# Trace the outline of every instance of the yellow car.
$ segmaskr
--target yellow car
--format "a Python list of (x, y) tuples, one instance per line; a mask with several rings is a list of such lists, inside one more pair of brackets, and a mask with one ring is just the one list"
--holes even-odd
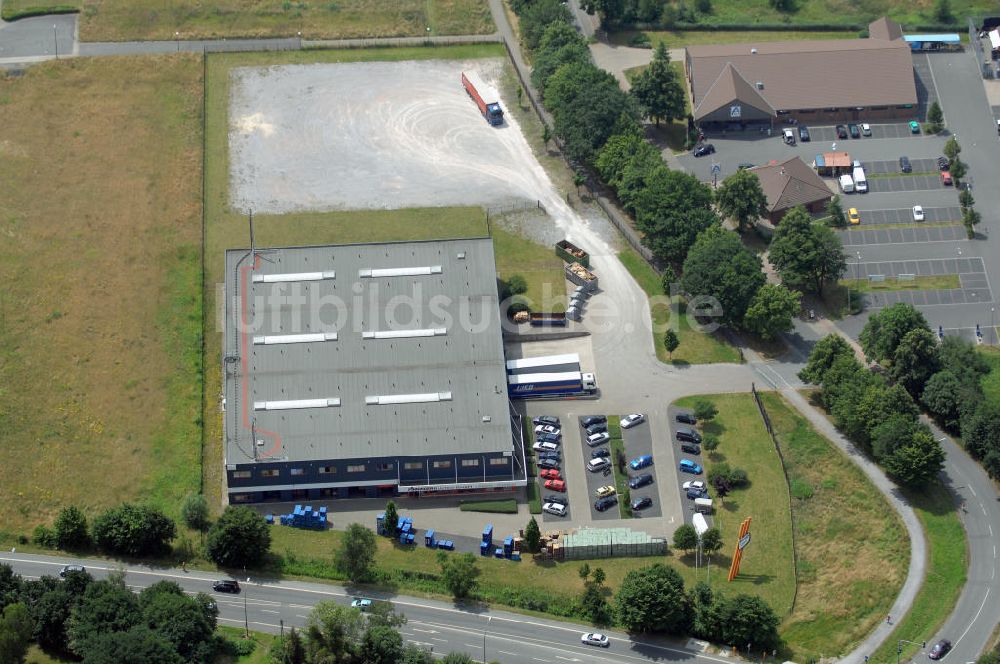
[(597, 489), (595, 493), (597, 497), (605, 497), (615, 495), (616, 491), (615, 487), (611, 485), (606, 485)]
[(850, 208), (848, 213), (848, 217), (849, 223), (853, 225), (857, 225), (861, 223), (860, 215), (856, 208)]

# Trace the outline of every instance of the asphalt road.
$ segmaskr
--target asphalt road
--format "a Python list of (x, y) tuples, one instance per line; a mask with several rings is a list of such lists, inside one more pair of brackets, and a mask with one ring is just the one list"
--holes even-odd
[[(310, 609), (322, 600), (345, 604), (357, 596), (392, 601), (397, 611), (405, 615), (408, 622), (400, 630), (407, 642), (433, 649), (435, 654), (460, 651), (481, 662), (485, 643), (487, 659), (510, 664), (517, 662), (549, 664), (575, 663), (588, 664), (658, 661), (698, 661), (723, 663), (734, 659), (707, 655), (678, 643), (665, 640), (633, 639), (623, 633), (607, 632), (612, 642), (608, 649), (581, 645), (579, 636), (590, 629), (577, 625), (504, 612), (397, 595), (380, 594), (358, 595), (334, 585), (253, 579), (248, 583), (239, 578), (244, 591), (238, 596), (211, 591), (211, 581), (219, 577), (200, 572), (127, 565), (126, 581), (135, 591), (161, 580), (176, 581), (187, 593), (208, 592), (218, 602), (220, 624), (241, 627), (247, 622), (252, 631), (276, 633), (282, 628), (305, 626)], [(81, 562), (96, 579), (119, 567), (102, 560), (86, 560), (17, 553), (0, 554), (0, 562), (11, 564), (16, 572), (29, 579), (45, 575), (56, 576), (61, 565)]]

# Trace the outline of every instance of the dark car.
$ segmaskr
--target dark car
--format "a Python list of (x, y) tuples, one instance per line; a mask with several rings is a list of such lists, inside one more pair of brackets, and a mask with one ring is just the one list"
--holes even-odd
[(536, 436), (536, 442), (542, 442), (561, 443), (561, 434), (541, 433)]
[(537, 455), (538, 459), (550, 459), (558, 461), (560, 458), (560, 453), (555, 451), (550, 452), (539, 452)]
[(848, 128), (849, 132), (852, 139), (856, 139), (860, 138), (860, 129), (858, 125), (853, 123), (849, 123)]
[(933, 660), (938, 660), (942, 658), (951, 650), (952, 646), (951, 642), (947, 639), (943, 639), (934, 644), (934, 645), (928, 654), (928, 657)]
[(681, 412), (674, 415), (677, 422), (693, 425), (697, 424), (697, 420), (693, 414), (686, 412)]
[(64, 579), (68, 574), (76, 572), (81, 573), (85, 573), (85, 568), (83, 565), (73, 564), (65, 565), (60, 569), (59, 576)]
[(543, 469), (559, 469), (560, 465), (558, 461), (550, 459), (539, 459), (536, 463), (537, 467)]
[(585, 429), (588, 435), (591, 435), (595, 433), (605, 432), (608, 431), (606, 422), (598, 422), (585, 427)]
[(591, 451), (591, 458), (610, 457), (610, 450), (606, 448), (599, 448)]
[(836, 125), (836, 134), (839, 139), (846, 139), (848, 136), (848, 128), (844, 125)]
[(643, 496), (633, 499), (631, 506), (632, 511), (638, 511), (646, 508), (652, 506), (652, 499), (648, 496)]
[(564, 505), (568, 505), (568, 498), (557, 494), (551, 494), (544, 496), (543, 502), (548, 503), (555, 503)]
[(693, 152), (693, 156), (697, 157), (701, 157), (707, 155), (715, 153), (715, 149), (713, 144), (708, 143), (699, 145), (695, 148)]
[(601, 498), (594, 502), (594, 506), (597, 511), (602, 512), (617, 504), (618, 501), (617, 496), (612, 495)]
[(218, 580), (214, 582), (212, 586), (214, 591), (232, 593), (240, 593), (240, 587), (237, 580), (227, 579), (225, 580)]
[(702, 498), (707, 496), (707, 491), (703, 488), (697, 488), (693, 487), (686, 490), (686, 496), (689, 500), (693, 500), (697, 498)]
[(937, 165), (940, 170), (949, 170), (950, 162), (948, 158), (944, 156), (939, 156), (937, 159)]
[(543, 416), (534, 417), (532, 421), (534, 425), (548, 425), (553, 426), (558, 428), (560, 425), (560, 419), (554, 416), (542, 415)]
[(907, 156), (901, 156), (899, 159), (899, 165), (902, 173), (908, 173), (912, 172), (912, 166), (910, 161)]
[(798, 132), (800, 141), (804, 142), (808, 142), (811, 140), (809, 131), (807, 127), (803, 125), (799, 125)]
[(653, 481), (653, 475), (648, 473), (635, 476), (629, 479), (629, 485), (630, 489), (637, 489), (652, 483)]
[(599, 423), (607, 423), (607, 417), (603, 415), (593, 415), (591, 416), (582, 417), (581, 422), (582, 426), (587, 427)]
[(700, 444), (702, 441), (701, 435), (693, 429), (681, 427), (676, 431), (676, 439), (685, 442), (691, 442)]
[(756, 165), (751, 162), (740, 162), (738, 165), (738, 170), (742, 170), (754, 168), (755, 166)]
[(700, 448), (697, 444), (685, 443), (681, 445), (682, 451), (692, 454), (696, 455), (700, 455)]

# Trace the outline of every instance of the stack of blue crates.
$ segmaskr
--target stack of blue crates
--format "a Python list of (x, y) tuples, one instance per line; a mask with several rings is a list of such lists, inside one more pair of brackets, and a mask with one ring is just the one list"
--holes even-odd
[(295, 505), (292, 514), (280, 515), (279, 520), (280, 524), (294, 527), (317, 530), (324, 530), (328, 527), (327, 512), (327, 507), (320, 507), (315, 511), (311, 505), (304, 506), (300, 505)]
[(428, 530), (425, 535), (425, 546), (429, 548), (436, 548), (450, 550), (454, 550), (454, 542), (450, 540), (439, 540), (435, 538), (435, 530)]
[(415, 538), (415, 533), (412, 524), (412, 517), (399, 517), (397, 525), (397, 531), (399, 534), (399, 542), (402, 544), (414, 544)]
[(492, 544), (493, 524), (487, 524), (482, 533), (482, 540), (480, 546), (480, 552), (482, 556), (489, 556), (492, 548)]

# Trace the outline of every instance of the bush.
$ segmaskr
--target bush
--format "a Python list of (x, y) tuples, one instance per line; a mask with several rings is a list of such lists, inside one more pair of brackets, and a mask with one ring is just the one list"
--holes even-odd
[(81, 549), (87, 547), (90, 543), (87, 520), (81, 510), (74, 506), (69, 506), (61, 510), (54, 525), (54, 531), (57, 548), (68, 550)]
[(150, 506), (124, 503), (107, 510), (95, 519), (92, 526), (93, 539), (98, 546), (107, 553), (135, 556), (149, 556), (162, 554), (168, 550), (170, 541), (176, 536), (176, 525), (159, 510)]
[(57, 544), (56, 536), (54, 531), (45, 525), (39, 525), (34, 530), (32, 537), (32, 542), (38, 546), (45, 548), (56, 548)]
[(489, 513), (517, 514), (518, 509), (517, 502), (514, 498), (504, 500), (492, 500), (460, 501), (460, 511), (480, 512)]
[(248, 506), (228, 506), (209, 532), (206, 544), (206, 551), (210, 559), (221, 566), (234, 568), (254, 566), (261, 562), (269, 549), (271, 541), (270, 530), (263, 517)]
[(188, 527), (198, 531), (205, 531), (209, 525), (209, 511), (207, 502), (204, 496), (200, 494), (190, 494), (184, 501), (181, 512), (182, 518), (184, 522)]

